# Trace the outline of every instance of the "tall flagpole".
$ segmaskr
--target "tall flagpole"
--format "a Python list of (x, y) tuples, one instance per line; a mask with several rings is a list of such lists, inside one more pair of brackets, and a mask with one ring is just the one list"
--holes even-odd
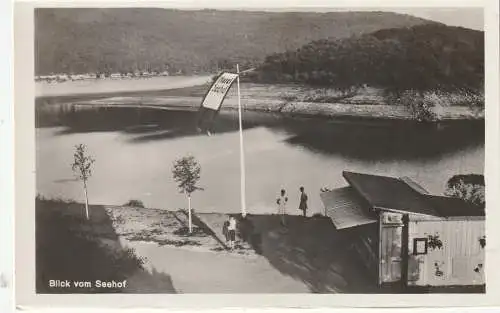
[(239, 64), (237, 64), (237, 83), (238, 105), (239, 127), (240, 151), (240, 174), (241, 196), (241, 206), (242, 216), (245, 217), (246, 215), (246, 195), (245, 188), (246, 190), (245, 181), (245, 173), (244, 150), (243, 139), (242, 116), (242, 112), (240, 92), (240, 77)]

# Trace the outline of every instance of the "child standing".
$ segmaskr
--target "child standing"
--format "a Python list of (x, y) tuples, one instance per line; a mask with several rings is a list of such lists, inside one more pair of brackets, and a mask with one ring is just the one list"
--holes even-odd
[(283, 189), (281, 189), (280, 195), (277, 200), (278, 208), (278, 214), (281, 215), (281, 224), (284, 226), (286, 226), (285, 218), (286, 210), (286, 205), (288, 201), (288, 199), (286, 195), (286, 191)]
[(236, 220), (232, 215), (229, 220), (228, 230), (229, 240), (229, 247), (230, 249), (234, 249), (235, 245), (236, 229)]

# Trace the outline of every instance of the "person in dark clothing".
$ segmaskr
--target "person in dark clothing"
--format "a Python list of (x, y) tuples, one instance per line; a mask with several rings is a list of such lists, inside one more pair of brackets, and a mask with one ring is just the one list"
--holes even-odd
[(302, 210), (304, 218), (305, 217), (307, 216), (308, 204), (307, 206), (308, 197), (304, 190), (304, 187), (301, 186), (299, 189), (301, 194), (300, 195), (300, 199), (299, 210)]
[(222, 231), (224, 236), (225, 236), (226, 242), (230, 241), (229, 240), (229, 231), (228, 229), (229, 225), (229, 221), (225, 221), (223, 225)]

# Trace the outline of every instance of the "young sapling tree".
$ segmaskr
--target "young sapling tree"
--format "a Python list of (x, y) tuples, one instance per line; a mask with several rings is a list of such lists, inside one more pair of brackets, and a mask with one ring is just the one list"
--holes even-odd
[(72, 165), (72, 169), (75, 174), (78, 178), (78, 179), (82, 181), (84, 190), (85, 198), (85, 211), (86, 219), (89, 220), (88, 194), (87, 189), (87, 182), (89, 178), (92, 174), (92, 167), (95, 161), (87, 152), (85, 144), (80, 144), (75, 146), (74, 161)]
[(181, 193), (185, 194), (188, 200), (188, 210), (189, 228), (189, 232), (192, 233), (192, 218), (191, 197), (192, 193), (198, 190), (204, 190), (197, 185), (200, 178), (201, 168), (199, 164), (193, 156), (185, 156), (175, 161), (173, 167), (172, 171), (174, 180), (176, 181), (178, 186)]

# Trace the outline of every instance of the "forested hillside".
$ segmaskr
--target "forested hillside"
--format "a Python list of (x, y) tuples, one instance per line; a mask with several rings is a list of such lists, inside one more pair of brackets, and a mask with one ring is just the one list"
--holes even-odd
[[(42, 8), (35, 11), (35, 71), (37, 75), (62, 72), (77, 73), (102, 71), (121, 72), (137, 70), (176, 71), (181, 70), (187, 73), (194, 71), (215, 71), (220, 68), (232, 67), (236, 61), (245, 66), (256, 65), (263, 61), (266, 56), (277, 52), (292, 51), (312, 41), (323, 39), (335, 39), (364, 34), (387, 28), (398, 28), (430, 23), (425, 20), (406, 15), (383, 12), (345, 12), (317, 13), (222, 11), (209, 10), (197, 11), (183, 11), (163, 9), (135, 8), (106, 9)], [(317, 42), (311, 46), (311, 52), (320, 47)]]
[(462, 90), (473, 91), (482, 90), (484, 82), (484, 33), (464, 28), (446, 26), (441, 24), (427, 24), (409, 27), (379, 30), (369, 34), (334, 40), (320, 40), (311, 42), (296, 50), (269, 55), (255, 74), (254, 80), (265, 82), (296, 82), (342, 89), (347, 89), (364, 85), (395, 91), (411, 90)]

